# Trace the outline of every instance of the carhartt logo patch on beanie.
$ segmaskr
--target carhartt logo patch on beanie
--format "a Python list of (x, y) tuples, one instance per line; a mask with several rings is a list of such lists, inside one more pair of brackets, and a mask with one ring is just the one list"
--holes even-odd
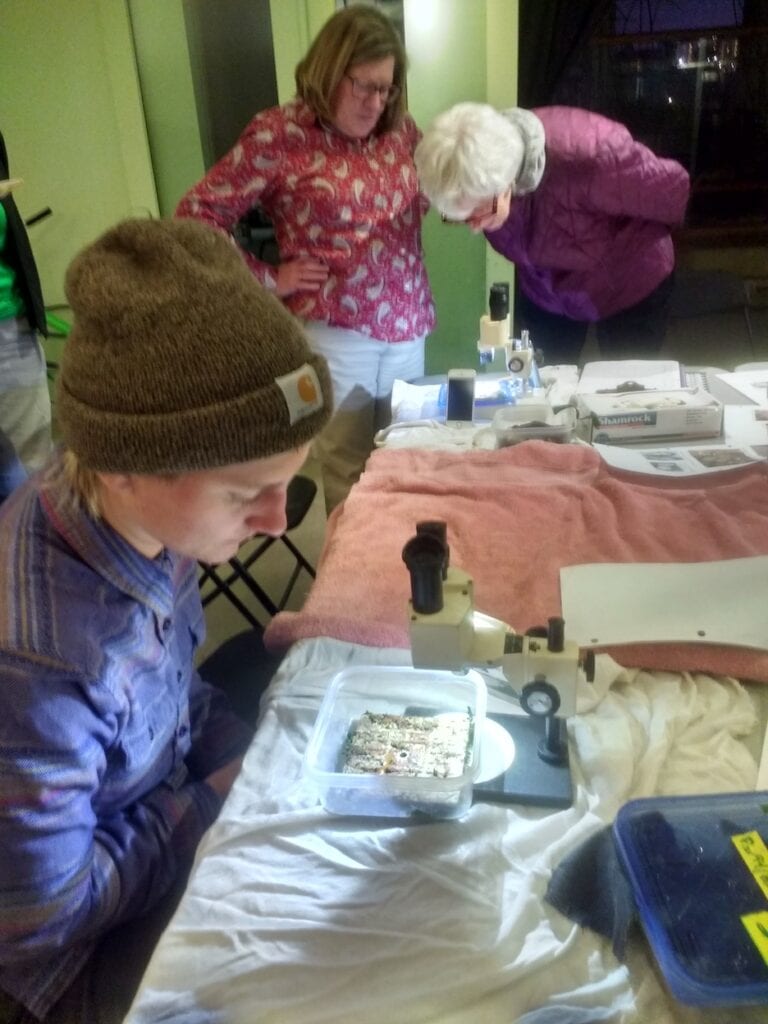
[(85, 466), (105, 472), (172, 473), (239, 463), (292, 450), (310, 441), (329, 420), (332, 409), (331, 381), (324, 358), (312, 351), (298, 321), (254, 278), (236, 247), (222, 233), (192, 220), (125, 220), (84, 249), (73, 261), (66, 274), (66, 293), (75, 318), (57, 381), (57, 415), (64, 442)]
[(322, 406), (323, 399), (318, 379), (312, 367), (307, 364), (297, 370), (276, 379), (277, 384), (284, 396), (292, 423), (304, 417)]

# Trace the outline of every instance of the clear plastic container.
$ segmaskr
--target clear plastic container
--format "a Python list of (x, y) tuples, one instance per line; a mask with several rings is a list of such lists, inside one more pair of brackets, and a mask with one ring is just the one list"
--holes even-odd
[(570, 407), (564, 408), (555, 413), (547, 403), (536, 404), (534, 400), (507, 408), (499, 409), (493, 414), (492, 427), (499, 447), (512, 445), (524, 440), (539, 439), (557, 442), (572, 441), (577, 423), (576, 410)]
[[(464, 814), (471, 805), (473, 782), (479, 763), (481, 733), (486, 711), (486, 688), (481, 676), (473, 670), (461, 676), (450, 672), (386, 666), (353, 666), (340, 671), (332, 681), (322, 703), (304, 758), (304, 772), (318, 790), (323, 808), (334, 814), (374, 817), (455, 818)], [(471, 727), (463, 773), (452, 777), (408, 776), (389, 774), (345, 774), (342, 770), (349, 731), (365, 712), (400, 715), (433, 716), (454, 712), (469, 712)]]

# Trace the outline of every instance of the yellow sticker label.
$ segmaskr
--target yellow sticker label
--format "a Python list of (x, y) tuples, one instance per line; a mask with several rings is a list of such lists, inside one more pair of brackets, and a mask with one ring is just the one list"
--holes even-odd
[(741, 916), (741, 920), (749, 935), (766, 964), (768, 966), (768, 911), (762, 911)]
[(768, 899), (768, 849), (759, 833), (755, 831), (734, 835), (731, 838), (748, 869), (760, 887), (764, 896)]

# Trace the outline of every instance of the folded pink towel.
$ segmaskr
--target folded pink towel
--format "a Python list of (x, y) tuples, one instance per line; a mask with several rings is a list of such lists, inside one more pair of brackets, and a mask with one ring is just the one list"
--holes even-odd
[[(476, 608), (507, 622), (520, 632), (560, 613), (559, 571), (562, 566), (596, 562), (695, 562), (768, 554), (768, 470), (761, 464), (705, 477), (676, 480), (619, 472), (606, 465), (591, 447), (531, 441), (495, 451), (452, 452), (417, 450), (374, 451), (358, 484), (331, 517), (315, 583), (301, 612), (276, 615), (266, 630), (266, 644), (276, 651), (303, 637), (326, 636), (372, 646), (409, 647), (407, 611), (411, 580), (400, 553), (420, 520), (441, 519), (447, 521), (451, 563), (474, 577)], [(768, 655), (750, 649), (704, 644), (641, 644), (606, 648), (621, 665), (671, 671), (700, 671), (768, 682)]]

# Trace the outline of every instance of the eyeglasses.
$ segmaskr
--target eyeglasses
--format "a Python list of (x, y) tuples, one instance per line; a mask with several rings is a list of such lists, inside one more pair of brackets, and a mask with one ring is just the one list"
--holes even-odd
[(400, 93), (400, 87), (396, 85), (378, 85), (372, 82), (365, 82), (346, 73), (345, 77), (352, 83), (352, 94), (358, 99), (370, 100), (375, 94), (386, 104), (393, 103), (398, 97)]
[(498, 196), (494, 195), (489, 209), (483, 210), (475, 210), (465, 218), (454, 218), (441, 213), (441, 220), (447, 224), (467, 224), (484, 220), (496, 215), (498, 206)]

